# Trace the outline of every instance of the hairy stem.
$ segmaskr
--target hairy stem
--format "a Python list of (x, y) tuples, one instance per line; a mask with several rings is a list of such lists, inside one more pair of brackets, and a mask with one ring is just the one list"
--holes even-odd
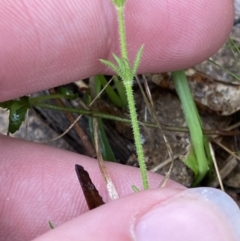
[[(133, 132), (135, 144), (139, 164), (141, 172), (143, 186), (144, 190), (149, 188), (148, 182), (147, 171), (145, 161), (144, 154), (142, 146), (139, 126), (137, 118), (137, 114), (135, 105), (135, 101), (134, 99), (132, 85), (133, 87), (133, 79), (135, 74), (131, 68), (129, 62), (127, 50), (127, 46), (126, 35), (124, 19), (124, 5), (121, 7), (116, 8), (118, 16), (119, 32), (122, 59), (124, 64), (125, 59), (126, 60), (126, 64), (128, 65), (123, 68), (121, 79), (122, 78), (126, 91), (128, 103), (129, 110)], [(139, 58), (137, 65), (138, 65), (140, 60)]]
[(124, 21), (124, 7), (121, 7), (117, 9), (118, 15), (119, 31), (120, 42), (121, 48), (121, 52), (122, 58), (126, 59), (127, 61), (128, 59), (128, 55), (126, 43), (127, 43), (126, 40), (125, 26)]
[(147, 172), (144, 155), (142, 146), (140, 133), (139, 126), (137, 118), (137, 113), (136, 111), (134, 99), (132, 85), (128, 85), (127, 83), (129, 82), (126, 82), (125, 85), (128, 103), (129, 110), (130, 114), (131, 121), (133, 132), (138, 160), (141, 172), (143, 187), (144, 189), (148, 189), (149, 187), (148, 181)]

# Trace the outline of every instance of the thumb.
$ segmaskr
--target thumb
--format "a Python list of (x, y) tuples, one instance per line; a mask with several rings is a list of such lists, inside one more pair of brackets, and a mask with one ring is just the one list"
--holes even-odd
[(216, 189), (210, 188), (200, 188), (184, 190), (164, 188), (162, 189), (146, 191), (134, 194), (109, 203), (82, 215), (49, 232), (38, 238), (34, 241), (61, 240), (104, 240), (123, 241), (134, 240), (141, 241), (150, 240), (193, 241), (191, 240), (218, 241), (235, 241), (240, 240), (240, 232), (238, 228), (240, 224), (240, 213), (238, 208), (234, 201), (224, 193)]

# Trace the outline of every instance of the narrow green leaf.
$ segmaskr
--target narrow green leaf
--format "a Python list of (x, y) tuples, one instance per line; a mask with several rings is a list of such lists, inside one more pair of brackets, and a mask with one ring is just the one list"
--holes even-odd
[(132, 71), (128, 60), (124, 58), (122, 60), (122, 66), (121, 64), (120, 68), (122, 75), (123, 80), (133, 80), (134, 76), (132, 73)]
[(78, 98), (78, 94), (76, 93), (77, 94), (68, 95), (70, 94), (63, 95), (65, 94), (60, 94), (56, 93), (58, 94), (40, 95), (42, 96), (30, 97), (29, 100), (29, 105), (34, 106), (35, 106), (41, 103), (42, 102), (48, 101), (54, 99), (58, 99), (62, 98), (69, 99), (76, 99)]
[(104, 127), (102, 120), (98, 118), (99, 135), (99, 139), (101, 151), (102, 155), (104, 160), (112, 162), (116, 162), (116, 159), (113, 152), (108, 140), (107, 136), (106, 135)]
[(130, 79), (132, 79), (133, 78), (132, 73), (128, 60), (124, 58), (119, 58), (117, 55), (113, 54), (113, 56), (118, 66), (119, 72), (119, 77), (120, 75), (123, 80)]
[[(101, 83), (100, 81), (93, 81), (93, 83), (90, 79), (91, 96), (91, 97), (95, 97), (94, 98), (100, 93), (101, 89)], [(93, 78), (96, 80), (96, 76)]]
[(117, 66), (111, 62), (107, 60), (100, 59), (100, 62), (107, 66), (108, 67), (112, 70), (114, 71), (112, 72), (115, 72), (118, 76), (120, 74), (119, 70)]
[(116, 55), (117, 54), (112, 53), (113, 57), (117, 64), (118, 68), (121, 68), (122, 63), (122, 59)]
[[(99, 128), (98, 132), (99, 138), (99, 142), (102, 156), (104, 160), (112, 162), (116, 162), (116, 160), (114, 154), (110, 145), (108, 141), (108, 139), (106, 135), (103, 123), (101, 119), (99, 118), (97, 118), (98, 124), (98, 128)], [(95, 92), (96, 96), (98, 95), (101, 90), (101, 84), (98, 80), (98, 82), (95, 82)]]
[(134, 62), (132, 70), (133, 74), (133, 76), (136, 75), (138, 67), (139, 67), (140, 62), (144, 46), (143, 44), (138, 51)]
[(209, 145), (209, 141), (206, 135), (203, 135), (203, 139), (204, 147), (208, 163), (209, 167), (209, 171), (212, 172), (214, 167), (213, 163), (213, 159), (212, 158), (210, 149)]
[(122, 107), (126, 108), (128, 105), (126, 93), (125, 87), (122, 81), (120, 81), (120, 80), (117, 76), (113, 76), (113, 80), (115, 84), (118, 94), (120, 97), (122, 105), (121, 107)]
[[(98, 131), (99, 137), (99, 141), (101, 153), (104, 160), (112, 162), (116, 162), (116, 159), (109, 143), (107, 138), (102, 120), (99, 118), (97, 118), (98, 122), (98, 126), (99, 130)], [(92, 141), (94, 144), (94, 139), (93, 122), (93, 118), (91, 117), (88, 118), (89, 122), (89, 128), (91, 136)], [(95, 83), (95, 95), (96, 95), (100, 92), (100, 88), (101, 84), (99, 81)], [(89, 93), (87, 94), (89, 95), (85, 95), (85, 99), (87, 102), (85, 103), (89, 104), (91, 101), (91, 97)]]
[(122, 107), (122, 105), (123, 105), (121, 100), (117, 93), (116, 93), (110, 85), (108, 85), (108, 83), (106, 79), (103, 75), (96, 75), (95, 77), (96, 81), (99, 81), (102, 85), (104, 87), (106, 86), (105, 90), (108, 96), (114, 105), (118, 107)]
[[(102, 121), (100, 118), (97, 118), (98, 122), (99, 132), (98, 130), (99, 138), (100, 148), (102, 156), (104, 160), (112, 162), (116, 162), (116, 160), (113, 152), (111, 148), (107, 138), (105, 132)], [(89, 128), (91, 135), (92, 141), (94, 140), (93, 125), (93, 120), (90, 116), (89, 119)]]
[(194, 183), (194, 185), (198, 184), (205, 176), (209, 170), (209, 166), (204, 147), (202, 127), (198, 112), (189, 87), (185, 73), (182, 69), (181, 71), (176, 71), (172, 73), (173, 78), (175, 87), (177, 92), (180, 99), (184, 114), (190, 133), (192, 145), (193, 146), (198, 166), (198, 174)]
[(188, 168), (190, 168), (193, 172), (195, 176), (195, 178), (197, 177), (199, 172), (198, 169), (198, 164), (196, 156), (193, 148), (192, 145), (191, 146), (186, 156), (183, 160), (183, 161)]

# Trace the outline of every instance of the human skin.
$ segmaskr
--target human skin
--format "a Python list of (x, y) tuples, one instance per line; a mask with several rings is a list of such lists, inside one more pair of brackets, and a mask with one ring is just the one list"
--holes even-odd
[[(36, 240), (106, 240), (107, 236), (114, 240), (134, 240), (127, 221), (133, 211), (142, 214), (146, 212), (154, 206), (182, 192), (184, 188), (176, 183), (169, 181), (168, 188), (132, 194), (131, 185), (141, 186), (139, 171), (134, 168), (113, 164), (108, 164), (109, 171), (122, 199), (111, 202), (91, 212), (87, 212), (87, 208), (74, 172), (74, 164), (81, 164), (89, 173), (105, 201), (109, 202), (102, 178), (95, 161), (86, 157), (64, 151), (3, 136), (0, 136), (0, 240), (30, 240), (48, 231), (48, 221), (51, 220), (56, 226), (64, 224), (52, 232), (49, 232)], [(0, 30), (1, 34), (0, 43), (1, 48), (0, 61), (0, 101), (4, 101), (41, 90), (71, 82), (100, 73), (112, 73), (100, 63), (99, 59), (112, 59), (111, 52), (119, 53), (117, 25), (115, 9), (109, 0), (69, 1), (60, 0), (38, 1), (2, 0), (0, 4)], [(138, 73), (160, 72), (187, 68), (201, 62), (209, 57), (221, 47), (226, 40), (233, 24), (233, 2), (229, 0), (194, 0), (149, 1), (128, 0), (126, 7), (126, 19), (127, 37), (130, 59), (133, 60), (138, 48), (144, 43), (144, 51)], [(92, 222), (93, 218), (97, 220), (104, 215), (109, 217), (115, 213), (119, 214), (115, 217), (116, 221), (96, 223)], [(151, 188), (156, 188), (162, 177), (155, 174), (149, 173)], [(128, 208), (128, 204), (133, 204), (133, 208)], [(143, 201), (136, 204), (137, 199)], [(215, 240), (221, 240), (216, 235)], [(64, 230), (69, 230), (68, 235)]]

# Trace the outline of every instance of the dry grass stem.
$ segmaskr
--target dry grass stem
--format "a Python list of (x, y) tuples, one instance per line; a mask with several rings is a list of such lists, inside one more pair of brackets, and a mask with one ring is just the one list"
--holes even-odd
[(240, 161), (240, 157), (233, 152), (225, 146), (218, 141), (216, 140), (211, 140), (223, 149), (228, 153), (233, 156), (239, 161)]
[(110, 198), (112, 199), (110, 200), (114, 200), (119, 198), (119, 196), (110, 176), (107, 170), (107, 168), (101, 154), (100, 143), (99, 145), (98, 124), (98, 120), (95, 118), (93, 118), (93, 124), (94, 140), (97, 157), (98, 162), (100, 170), (105, 181), (107, 190)]
[[(233, 156), (229, 156), (226, 161), (226, 165), (220, 170), (220, 175), (222, 180), (224, 180), (234, 169), (237, 165), (237, 161)], [(213, 180), (213, 181), (209, 183), (209, 186), (214, 187), (216, 188), (219, 184), (218, 180), (217, 179)]]
[(222, 191), (225, 191), (224, 188), (222, 181), (221, 174), (220, 174), (218, 166), (216, 160), (214, 151), (210, 142), (209, 143), (209, 148), (210, 152), (213, 162), (217, 177), (220, 187)]

